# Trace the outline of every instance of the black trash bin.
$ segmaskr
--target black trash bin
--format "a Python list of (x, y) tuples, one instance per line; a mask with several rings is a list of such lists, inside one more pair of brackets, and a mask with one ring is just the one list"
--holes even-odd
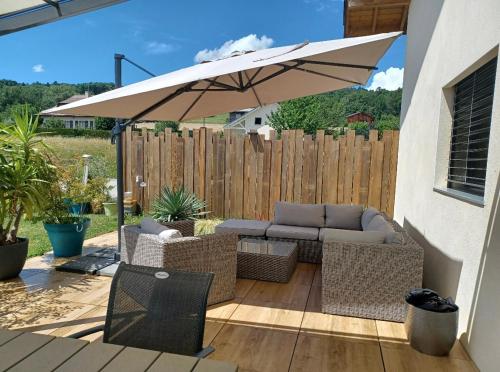
[(446, 299), (438, 295), (435, 291), (428, 289), (414, 289), (407, 294), (406, 301), (408, 304), (408, 311), (405, 326), (409, 341), (413, 348), (423, 353), (436, 356), (448, 355), (453, 346), (457, 336), (458, 324), (458, 306), (453, 302), (451, 298)]

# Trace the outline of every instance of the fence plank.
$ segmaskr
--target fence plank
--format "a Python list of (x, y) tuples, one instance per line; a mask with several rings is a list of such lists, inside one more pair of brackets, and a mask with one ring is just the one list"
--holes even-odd
[(262, 217), (263, 213), (262, 209), (263, 187), (263, 177), (264, 169), (263, 171), (264, 161), (264, 143), (265, 139), (264, 135), (254, 135), (251, 137), (255, 137), (256, 151), (256, 166), (255, 191), (256, 196), (255, 201), (255, 206), (254, 219), (263, 219)]
[(293, 182), (293, 197), (292, 201), (295, 203), (300, 203), (302, 198), (302, 177), (303, 167), (304, 145), (304, 134), (303, 130), (295, 130), (294, 143), (294, 170), (292, 182)]
[(322, 202), (333, 204), (337, 203), (338, 197), (338, 187), (339, 153), (340, 144), (338, 140), (334, 140), (333, 136), (329, 135), (325, 137), (325, 151), (323, 169), (323, 181)]
[(213, 132), (211, 128), (207, 128), (204, 133), (206, 153), (205, 154), (205, 167), (204, 188), (204, 199), (207, 203), (207, 210), (210, 211), (213, 209), (212, 204), (213, 182), (213, 173), (214, 157), (214, 153)]
[(324, 152), (324, 147), (325, 135), (324, 130), (318, 130), (316, 133), (317, 158), (316, 183), (316, 203), (321, 205), (322, 201), (322, 192), (323, 174)]
[(132, 157), (133, 159), (132, 142), (132, 128), (129, 126), (127, 126), (125, 134), (125, 141), (124, 145), (125, 153), (125, 159), (124, 182), (124, 191), (132, 191), (133, 186)]
[(381, 189), (382, 173), (383, 163), (384, 143), (380, 141), (376, 142), (372, 142), (371, 155), (370, 175), (369, 186), (368, 201), (368, 205), (380, 210)]
[(175, 189), (179, 189), (184, 186), (184, 147), (185, 143), (184, 138), (179, 137), (175, 136), (175, 150), (174, 154), (176, 155), (172, 157), (172, 168), (174, 176), (173, 179), (173, 185)]
[(225, 193), (227, 196), (226, 201), (224, 207), (224, 216), (231, 216), (230, 203), (230, 191), (231, 169), (231, 130), (225, 128), (224, 132), (225, 150), (225, 162), (224, 160), (225, 165), (224, 186)]
[(282, 174), (283, 146), (283, 140), (272, 140), (271, 159), (271, 168), (270, 189), (269, 212), (269, 219), (274, 219), (274, 207), (275, 203), (281, 199)]
[(355, 141), (354, 149), (353, 170), (352, 193), (352, 204), (360, 204), (360, 194), (361, 182), (362, 160), (362, 150), (364, 142), (364, 136), (356, 136)]
[(344, 171), (344, 186), (343, 190), (344, 196), (343, 200), (344, 204), (351, 204), (352, 199), (353, 179), (354, 150), (355, 142), (355, 130), (348, 130), (346, 137), (346, 143)]
[(339, 140), (339, 159), (338, 172), (337, 195), (337, 199), (339, 204), (344, 203), (344, 199), (345, 177), (344, 179), (345, 173), (345, 169), (346, 147), (346, 137), (342, 136)]
[(287, 180), (288, 174), (288, 157), (289, 151), (288, 153), (289, 141), (289, 130), (285, 130), (281, 132), (282, 144), (282, 160), (281, 179), (280, 200), (286, 200), (287, 192), (288, 178)]
[(236, 218), (243, 218), (243, 208), (244, 186), (243, 172), (244, 164), (244, 136), (235, 133), (234, 140), (234, 144), (232, 144), (232, 151), (234, 151), (233, 163), (231, 173), (231, 202), (232, 216)]
[(262, 166), (263, 175), (262, 180), (262, 187), (261, 192), (262, 196), (261, 201), (261, 214), (257, 218), (264, 220), (269, 220), (270, 208), (271, 181), (272, 150), (272, 141), (264, 141), (263, 165)]
[(387, 212), (388, 216), (392, 218), (394, 215), (394, 208), (396, 185), (396, 181), (398, 158), (399, 136), (399, 131), (393, 131), (392, 136), (391, 151), (390, 174), (389, 191), (390, 189), (389, 196), (387, 205)]
[(380, 210), (387, 214), (388, 210), (388, 204), (390, 189), (390, 165), (391, 161), (392, 139), (392, 131), (386, 130), (383, 133), (384, 151), (383, 156), (383, 160), (381, 192), (381, 203)]
[(302, 183), (302, 194), (301, 201), (304, 203), (315, 203), (315, 194), (316, 172), (316, 162), (315, 149), (314, 142), (311, 135), (305, 135), (304, 138), (303, 162)]
[(364, 205), (368, 205), (368, 194), (370, 178), (371, 158), (371, 143), (364, 141), (362, 147), (361, 162), (362, 166), (361, 170), (360, 189), (360, 203)]

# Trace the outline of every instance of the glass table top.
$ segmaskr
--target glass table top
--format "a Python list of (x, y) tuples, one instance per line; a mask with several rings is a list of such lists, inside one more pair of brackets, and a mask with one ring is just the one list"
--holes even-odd
[(297, 243), (293, 242), (262, 240), (256, 239), (244, 238), (238, 242), (237, 251), (247, 253), (262, 254), (278, 256), (289, 256), (297, 246)]

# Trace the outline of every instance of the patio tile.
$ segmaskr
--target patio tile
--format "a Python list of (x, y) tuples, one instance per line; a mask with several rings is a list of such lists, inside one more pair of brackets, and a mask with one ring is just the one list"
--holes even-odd
[(293, 332), (271, 329), (267, 329), (231, 324), (226, 324), (212, 343), (216, 351), (208, 357), (211, 359), (222, 360), (238, 364), (238, 371), (248, 371), (275, 372), (288, 371), (289, 365), (293, 352), (296, 340), (297, 334)]
[[(65, 325), (57, 329), (50, 333), (50, 335), (55, 336), (67, 337), (68, 335), (85, 330), (104, 323), (107, 309), (104, 307), (98, 306), (94, 306), (90, 310), (73, 320), (68, 321)], [(93, 337), (89, 337), (92, 339), (96, 339), (98, 336)]]
[(477, 371), (472, 361), (451, 357), (437, 357), (424, 354), (415, 350), (408, 344), (400, 344), (396, 347), (387, 347), (386, 343), (381, 343), (381, 348), (385, 366), (387, 372), (397, 372), (401, 371), (412, 372), (417, 372), (424, 371), (428, 372), (447, 371), (468, 372)]
[(367, 341), (361, 342), (340, 337), (321, 335), (308, 335), (300, 333), (291, 364), (290, 371), (320, 371), (371, 372), (384, 372), (384, 367), (378, 341)]
[(248, 293), (256, 282), (255, 280), (247, 279), (242, 279), (238, 278), (236, 282), (236, 292), (235, 297), (238, 298), (244, 298)]
[(357, 318), (321, 313), (321, 287), (312, 285), (301, 327), (301, 333), (314, 334), (330, 334), (342, 337), (362, 339), (373, 340), (377, 340), (377, 330), (375, 321), (370, 319)]
[(278, 283), (272, 282), (256, 281), (248, 293), (243, 302), (249, 304), (260, 304), (269, 302), (290, 304), (294, 305), (296, 310), (303, 310), (305, 307), (314, 275), (314, 268), (307, 264), (299, 264), (294, 274), (288, 283)]
[(63, 301), (42, 295), (34, 295), (23, 292), (17, 292), (5, 297), (0, 304), (0, 326), (12, 329), (21, 329), (24, 331), (48, 334), (63, 326), (69, 321), (76, 319), (92, 309), (92, 305)]
[[(376, 323), (379, 341), (383, 347), (395, 349), (405, 349), (410, 348), (405, 329), (403, 323), (390, 322), (377, 320)], [(448, 357), (449, 358), (468, 360), (471, 360), (461, 343), (457, 339)]]
[(240, 324), (254, 327), (275, 328), (297, 332), (299, 331), (303, 315), (303, 311), (294, 310), (291, 306), (281, 303), (266, 303), (261, 306), (242, 303), (235, 311), (228, 322), (231, 324)]

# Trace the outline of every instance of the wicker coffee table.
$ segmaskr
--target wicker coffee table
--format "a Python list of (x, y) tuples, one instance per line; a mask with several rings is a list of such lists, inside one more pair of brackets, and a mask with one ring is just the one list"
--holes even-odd
[(244, 238), (238, 242), (237, 253), (237, 276), (241, 278), (261, 280), (285, 283), (289, 281), (296, 267), (298, 251), (296, 242), (271, 241), (256, 239)]

